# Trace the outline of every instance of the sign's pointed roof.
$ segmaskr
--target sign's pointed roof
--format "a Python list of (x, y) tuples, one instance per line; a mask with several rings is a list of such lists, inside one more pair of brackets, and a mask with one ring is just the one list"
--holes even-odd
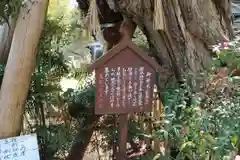
[(128, 48), (132, 49), (139, 57), (140, 58), (141, 58), (153, 68), (157, 70), (161, 69), (160, 68), (160, 65), (153, 59), (144, 53), (142, 49), (140, 49), (135, 43), (128, 39), (123, 39), (119, 44), (115, 46), (111, 49), (108, 52), (98, 59), (92, 64), (88, 67), (89, 72), (90, 71), (94, 71), (93, 70), (100, 67), (106, 63), (109, 60), (121, 52), (123, 49)]

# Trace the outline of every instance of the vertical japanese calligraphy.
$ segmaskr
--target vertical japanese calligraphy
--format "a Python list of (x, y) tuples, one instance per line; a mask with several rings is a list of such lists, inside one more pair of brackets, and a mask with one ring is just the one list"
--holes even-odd
[(147, 72), (145, 78), (146, 76), (145, 84), (146, 82), (145, 95), (145, 104), (144, 102), (145, 105), (149, 104), (150, 93), (151, 87), (151, 75), (153, 75), (149, 72)]
[(103, 103), (104, 99), (103, 101), (104, 95), (103, 97), (104, 90), (104, 86), (105, 86), (104, 82), (104, 78), (103, 74), (101, 74), (99, 75), (99, 79), (98, 84), (99, 82), (98, 87), (99, 85), (98, 89), (99, 97), (98, 98), (99, 108), (102, 108), (103, 107)]
[(108, 96), (109, 88), (108, 84), (109, 80), (109, 68), (107, 67), (104, 68), (105, 84), (105, 89), (104, 94), (105, 92), (105, 96)]
[(122, 85), (122, 105), (125, 109), (126, 105), (126, 79), (127, 81), (126, 69), (124, 68), (122, 68), (122, 82), (123, 80)]
[(121, 104), (120, 100), (121, 96), (120, 98), (121, 94), (121, 67), (118, 67), (117, 69), (117, 73), (116, 76), (117, 80), (116, 95), (116, 107), (119, 108), (120, 106), (120, 102)]
[(132, 80), (133, 72), (133, 68), (132, 67), (128, 67), (127, 71), (128, 75), (127, 73), (128, 80), (128, 84), (127, 87), (128, 91), (127, 89), (128, 95), (127, 94), (128, 101), (128, 105), (131, 105), (133, 95), (132, 91), (133, 92)]
[(111, 83), (110, 87), (111, 85), (110, 96), (110, 104), (111, 108), (114, 108), (115, 100), (115, 94), (116, 80), (116, 69), (115, 68), (111, 68), (111, 75), (110, 73), (111, 77), (111, 82), (109, 83)]
[(133, 107), (136, 107), (137, 105), (138, 97), (137, 99), (138, 93), (138, 68), (134, 68), (134, 76), (133, 91), (133, 102), (132, 103)]
[(98, 108), (104, 110), (104, 107), (109, 110), (115, 110), (123, 108), (129, 110), (138, 110), (150, 105), (152, 95), (152, 73), (147, 69), (143, 66), (134, 67), (130, 66), (125, 67), (117, 66), (111, 67), (106, 65), (102, 70), (102, 72), (98, 74), (98, 85), (97, 89), (98, 93), (97, 98)]
[(143, 91), (144, 77), (144, 67), (140, 67), (139, 70), (139, 83), (138, 98), (138, 106), (142, 106), (143, 104)]
[(0, 160), (38, 160), (40, 159), (38, 151), (38, 147), (36, 135), (25, 135), (27, 136), (23, 136), (5, 139), (4, 140), (0, 140)]

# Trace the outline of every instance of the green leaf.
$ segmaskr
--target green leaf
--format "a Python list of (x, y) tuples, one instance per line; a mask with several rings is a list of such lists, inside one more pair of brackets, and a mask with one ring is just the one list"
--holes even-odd
[(168, 132), (165, 130), (162, 129), (158, 132), (163, 133), (163, 138), (166, 140), (168, 140)]
[(167, 140), (168, 140), (168, 132), (166, 131), (164, 131), (164, 139)]
[(232, 137), (232, 141), (235, 146), (237, 145), (238, 141), (238, 137), (239, 136), (235, 135)]
[(181, 153), (179, 153), (176, 158), (175, 160), (181, 160)]
[(209, 142), (207, 143), (214, 144), (215, 142), (214, 137), (209, 134), (207, 135), (206, 136), (206, 140)]
[(195, 145), (192, 141), (188, 141), (188, 142), (183, 143), (180, 148), (180, 151), (183, 151), (187, 146), (194, 147)]
[(179, 138), (180, 138), (180, 133), (178, 129), (174, 127), (174, 129), (173, 129), (176, 137)]
[(203, 139), (200, 141), (199, 148), (200, 153), (204, 153), (206, 148), (206, 143), (207, 143), (205, 139)]

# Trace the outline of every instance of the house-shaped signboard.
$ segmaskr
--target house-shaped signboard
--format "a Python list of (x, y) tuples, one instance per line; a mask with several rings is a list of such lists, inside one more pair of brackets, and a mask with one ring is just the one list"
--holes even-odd
[(156, 82), (156, 72), (160, 67), (157, 62), (150, 57), (139, 48), (130, 40), (122, 40), (121, 42), (110, 50), (103, 56), (89, 66), (90, 71), (95, 70), (96, 82), (96, 93), (95, 114), (123, 114), (136, 112), (151, 111), (152, 107), (153, 91), (154, 85)]

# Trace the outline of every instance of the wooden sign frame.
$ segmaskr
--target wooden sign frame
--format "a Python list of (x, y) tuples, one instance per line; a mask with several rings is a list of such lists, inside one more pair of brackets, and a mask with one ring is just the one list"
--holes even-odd
[[(114, 47), (110, 50), (103, 56), (97, 60), (91, 65), (88, 67), (89, 71), (95, 70), (96, 82), (97, 94), (96, 92), (95, 114), (124, 114), (128, 113), (141, 112), (145, 111), (150, 112), (152, 107), (153, 91), (154, 84), (156, 83), (156, 72), (160, 67), (156, 61), (150, 57), (139, 48), (130, 40), (125, 39), (121, 41), (118, 45)], [(138, 101), (138, 105), (135, 104), (137, 100)], [(124, 92), (123, 90), (127, 90)], [(111, 94), (110, 92), (114, 92)]]

